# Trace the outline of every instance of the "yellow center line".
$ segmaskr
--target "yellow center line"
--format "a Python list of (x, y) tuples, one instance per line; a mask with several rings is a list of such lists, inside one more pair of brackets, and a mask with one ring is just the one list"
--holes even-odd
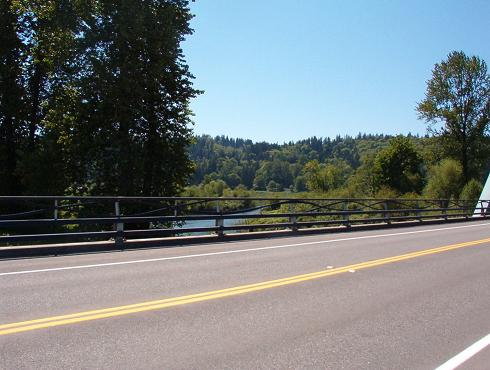
[(160, 309), (226, 297), (268, 289), (339, 274), (354, 270), (360, 270), (419, 257), (486, 243), (490, 243), (490, 238), (483, 239), (433, 248), (385, 258), (373, 260), (332, 269), (325, 270), (278, 279), (217, 290), (171, 298), (164, 299), (108, 308), (81, 312), (65, 315), (56, 316), (0, 325), (0, 335), (4, 335), (51, 327), (88, 321), (131, 314), (141, 312)]

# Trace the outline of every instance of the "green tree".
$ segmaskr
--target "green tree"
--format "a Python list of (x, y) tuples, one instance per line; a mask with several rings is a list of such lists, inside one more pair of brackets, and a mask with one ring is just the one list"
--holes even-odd
[(373, 169), (375, 156), (372, 154), (367, 154), (362, 160), (362, 164), (353, 174), (348, 180), (349, 187), (355, 195), (356, 194), (362, 197), (374, 197), (379, 189), (378, 188), (377, 179)]
[(300, 175), (296, 177), (294, 181), (293, 191), (296, 192), (302, 192), (307, 190), (307, 186), (305, 177), (301, 175)]
[(429, 172), (429, 179), (426, 187), (424, 191), (426, 196), (436, 199), (445, 199), (458, 198), (459, 194), (460, 194), (463, 182), (463, 178), (462, 167), (460, 163), (452, 159), (443, 159), (440, 163), (433, 166)]
[(24, 93), (22, 82), (22, 61), (23, 45), (16, 31), (18, 17), (12, 6), (12, 1), (5, 0), (0, 3), (0, 180), (0, 195), (17, 195), (21, 193), (20, 181), (17, 170), (20, 152), (23, 146), (23, 138), (25, 129), (24, 120), (24, 111), (22, 103), (22, 97)]
[(309, 161), (305, 164), (304, 171), (304, 176), (306, 180), (306, 183), (308, 190), (312, 191), (325, 192), (329, 190), (327, 179), (323, 176), (321, 166), (317, 159)]
[(460, 199), (472, 201), (476, 202), (479, 198), (482, 192), (483, 188), (482, 184), (477, 180), (475, 179), (471, 179), (463, 188), (463, 189), (460, 195)]
[[(192, 141), (190, 100), (200, 92), (193, 88), (192, 76), (185, 61), (181, 45), (185, 38), (192, 33), (189, 23), (192, 17), (188, 0), (162, 0), (137, 2), (129, 0), (4, 0), (0, 5), (0, 194), (28, 193), (61, 194), (175, 195), (183, 188), (194, 167), (186, 149)], [(230, 174), (229, 181), (238, 184), (239, 176)], [(48, 169), (54, 176), (45, 176)]]
[(259, 169), (257, 170), (255, 179), (254, 180), (254, 188), (261, 190), (265, 189), (271, 180), (280, 185), (281, 188), (286, 188), (292, 185), (293, 180), (292, 175), (290, 169), (290, 165), (285, 161), (276, 159), (271, 161), (263, 161)]
[[(15, 109), (17, 116), (22, 115), (22, 130), (17, 142), (21, 144), (16, 151), (17, 159), (16, 170), (12, 173), (18, 177), (23, 194), (61, 194), (69, 184), (70, 173), (79, 173), (70, 166), (61, 143), (67, 139), (60, 135), (61, 128), (77, 114), (71, 100), (74, 90), (73, 83), (81, 73), (79, 47), (81, 31), (81, 15), (87, 6), (87, 2), (76, 0), (18, 0), (1, 3), (4, 7), (6, 3), (15, 17), (15, 34), (22, 42), (21, 52), (10, 54), (19, 56), (20, 77), (18, 81), (22, 91), (22, 99), (18, 100)], [(45, 176), (48, 168), (55, 176)], [(68, 128), (65, 132), (72, 132)]]
[(344, 160), (340, 159), (334, 159), (334, 160), (326, 164), (324, 169), (328, 184), (331, 189), (335, 189), (340, 187), (344, 185), (349, 177), (351, 176), (353, 172), (352, 168), (348, 162)]
[(241, 183), (242, 184), (247, 188), (252, 188), (255, 175), (255, 173), (258, 167), (256, 163), (253, 161), (249, 160), (245, 160), (241, 162), (241, 166), (239, 168), (239, 172)]
[(342, 160), (337, 160), (333, 162), (325, 164), (320, 164), (316, 159), (305, 164), (304, 171), (307, 186), (310, 191), (321, 192), (326, 192), (337, 188), (344, 184), (350, 174), (351, 174), (352, 170), (348, 163)]
[(429, 130), (439, 137), (448, 155), (452, 156), (461, 163), (465, 183), (481, 169), (479, 158), (483, 158), (484, 154), (481, 149), (486, 146), (490, 114), (490, 77), (487, 72), (486, 62), (475, 56), (468, 56), (461, 51), (449, 53), (447, 59), (435, 65), (432, 74), (432, 78), (428, 81), (425, 99), (417, 105), (419, 117), (429, 123)]
[(275, 180), (270, 180), (266, 188), (267, 191), (272, 192), (279, 192), (283, 190), (283, 189), (280, 184), (274, 181)]
[(401, 193), (414, 192), (418, 193), (422, 190), (423, 184), (423, 165), (421, 156), (418, 153), (413, 143), (409, 138), (398, 136), (390, 141), (389, 146), (378, 153), (374, 161), (374, 171), (376, 178), (377, 187), (389, 187)]
[(79, 16), (82, 2), (75, 0), (17, 0), (11, 5), (18, 15), (16, 30), (26, 48), (22, 65), (26, 93), (24, 102), (27, 112), (27, 124), (28, 128), (27, 137), (30, 151), (34, 150), (37, 138), (43, 134), (42, 122), (47, 112), (51, 109), (50, 102), (62, 92), (67, 82), (73, 79), (77, 72), (77, 62), (80, 58), (76, 57), (77, 36), (81, 30)]
[(203, 186), (204, 196), (213, 197), (219, 197), (223, 196), (224, 190), (228, 188), (225, 182), (221, 180), (215, 180), (217, 181), (212, 181), (208, 183)]
[(188, 156), (187, 149), (192, 140), (190, 100), (199, 93), (192, 85), (193, 78), (185, 61), (181, 45), (186, 36), (192, 33), (189, 24), (192, 17), (186, 0), (165, 0), (137, 2), (129, 0), (97, 2), (92, 15), (84, 20), (84, 55), (87, 61), (86, 73), (81, 76), (79, 83), (80, 118), (76, 122), (76, 141), (87, 148), (87, 154), (81, 157), (85, 177), (78, 180), (79, 185), (91, 183), (92, 192), (100, 194), (142, 195), (175, 195), (182, 189), (193, 170), (193, 165)]
[(219, 161), (218, 169), (219, 177), (225, 181), (229, 187), (233, 188), (239, 185), (241, 181), (240, 176), (237, 174), (241, 172), (241, 167), (239, 166), (238, 161), (234, 158), (225, 157)]

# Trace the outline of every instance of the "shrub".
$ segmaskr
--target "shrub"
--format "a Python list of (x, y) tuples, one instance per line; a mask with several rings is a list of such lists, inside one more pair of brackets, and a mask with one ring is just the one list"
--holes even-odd
[(483, 187), (481, 183), (475, 179), (472, 179), (468, 181), (468, 182), (463, 188), (463, 189), (460, 195), (460, 199), (473, 201), (475, 202), (478, 200), (483, 189)]
[(430, 198), (441, 199), (445, 199), (458, 198), (461, 191), (463, 177), (462, 168), (459, 162), (452, 159), (444, 159), (438, 164), (433, 166), (430, 170), (429, 180), (424, 191), (425, 195)]

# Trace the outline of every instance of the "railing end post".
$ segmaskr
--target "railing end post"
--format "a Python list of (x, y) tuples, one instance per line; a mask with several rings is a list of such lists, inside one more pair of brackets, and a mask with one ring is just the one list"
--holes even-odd
[(115, 226), (116, 235), (115, 236), (115, 240), (114, 238), (116, 248), (119, 249), (123, 250), (124, 248), (124, 223), (121, 219), (120, 204), (118, 199), (115, 203), (115, 215), (117, 219)]

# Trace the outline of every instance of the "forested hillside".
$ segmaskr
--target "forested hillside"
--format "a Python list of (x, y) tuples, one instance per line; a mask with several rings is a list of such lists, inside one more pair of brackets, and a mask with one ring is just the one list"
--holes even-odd
[[(207, 135), (197, 136), (195, 144), (190, 147), (190, 158), (196, 162), (196, 170), (192, 180), (192, 185), (219, 179), (224, 181), (230, 188), (242, 184), (249, 189), (265, 190), (271, 181), (275, 182), (281, 190), (285, 188), (294, 188), (295, 180), (300, 176), (305, 165), (310, 161), (316, 160), (322, 163), (327, 161), (341, 164), (352, 169), (357, 169), (361, 163), (361, 158), (371, 155), (387, 145), (390, 137), (385, 135), (360, 135), (355, 138), (338, 136), (334, 139), (313, 137), (295, 142), (291, 142), (280, 145), (263, 142), (252, 142), (251, 140), (237, 139), (220, 136), (213, 138)], [(297, 181), (300, 190), (304, 190)]]
[(358, 134), (356, 137), (317, 138), (313, 137), (295, 142), (280, 144), (230, 138), (223, 136), (213, 138), (207, 135), (198, 136), (189, 150), (191, 159), (195, 162), (195, 173), (185, 195), (246, 195), (248, 190), (275, 192), (291, 192), (295, 193), (307, 191), (332, 196), (353, 197), (396, 196), (411, 194), (442, 198), (459, 197), (467, 184), (464, 196), (475, 197), (480, 190), (484, 171), (480, 171), (468, 182), (464, 182), (461, 165), (443, 150), (437, 138), (431, 137)]

